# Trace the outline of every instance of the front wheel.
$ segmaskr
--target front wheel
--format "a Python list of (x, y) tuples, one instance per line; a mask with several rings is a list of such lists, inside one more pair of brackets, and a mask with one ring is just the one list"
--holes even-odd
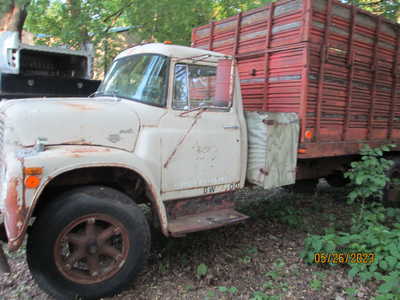
[(37, 221), (34, 223), (28, 238), (27, 251), (27, 259), (32, 275), (42, 289), (57, 299), (95, 299), (112, 295), (124, 289), (132, 281), (142, 268), (146, 260), (150, 246), (150, 233), (146, 218), (140, 208), (126, 195), (108, 187), (96, 186), (90, 186), (75, 189), (60, 196), (49, 204), (37, 217)]

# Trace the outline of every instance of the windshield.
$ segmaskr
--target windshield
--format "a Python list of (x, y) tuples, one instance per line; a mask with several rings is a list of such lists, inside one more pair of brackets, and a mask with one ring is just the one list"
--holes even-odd
[(142, 102), (150, 105), (165, 106), (166, 100), (167, 82), (168, 58), (164, 56), (149, 54), (143, 54), (125, 57), (114, 61), (104, 80), (100, 86), (96, 95), (105, 95), (126, 98), (136, 101)]

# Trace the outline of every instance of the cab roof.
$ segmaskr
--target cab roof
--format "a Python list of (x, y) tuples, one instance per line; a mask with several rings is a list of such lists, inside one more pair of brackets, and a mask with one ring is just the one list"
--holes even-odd
[(136, 54), (142, 54), (146, 53), (153, 54), (158, 54), (174, 58), (182, 59), (203, 56), (209, 55), (215, 57), (215, 56), (223, 58), (224, 57), (231, 57), (220, 53), (201, 49), (188, 47), (184, 46), (167, 44), (159, 43), (149, 43), (151, 44), (146, 44), (133, 47), (126, 50), (119, 54), (116, 58), (117, 59), (128, 56)]

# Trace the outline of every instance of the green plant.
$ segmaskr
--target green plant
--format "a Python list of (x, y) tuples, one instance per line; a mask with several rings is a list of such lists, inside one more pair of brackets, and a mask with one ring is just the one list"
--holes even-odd
[(199, 279), (207, 275), (208, 269), (207, 264), (206, 266), (203, 262), (202, 264), (199, 264), (196, 269), (196, 277)]
[(322, 287), (322, 281), (318, 279), (312, 279), (309, 285), (311, 286), (309, 287), (313, 290), (320, 290)]
[(228, 293), (232, 295), (233, 295), (237, 294), (238, 290), (237, 288), (233, 286), (231, 287), (219, 286), (218, 289), (219, 292), (224, 293)]
[(265, 294), (265, 293), (261, 291), (257, 291), (253, 293), (251, 298), (249, 299), (252, 300), (277, 300), (281, 299), (281, 297), (277, 295), (273, 295), (273, 296)]
[(242, 258), (239, 258), (239, 261), (244, 264), (247, 264), (251, 263), (252, 259), (250, 256), (247, 255)]
[(393, 164), (393, 162), (382, 157), (384, 153), (389, 151), (396, 145), (384, 145), (376, 148), (372, 148), (366, 145), (360, 151), (361, 156), (361, 161), (351, 162), (351, 169), (344, 173), (344, 177), (349, 179), (353, 187), (352, 191), (348, 194), (349, 203), (353, 203), (356, 199), (360, 199), (363, 201), (368, 198), (372, 197), (377, 198), (382, 196), (382, 191), (385, 186), (390, 180), (387, 175), (387, 172)]
[[(326, 261), (326, 264), (336, 265), (336, 263), (346, 264), (350, 267), (348, 274), (351, 278), (357, 276), (363, 281), (374, 280), (380, 281), (378, 292), (380, 296), (390, 297), (392, 296), (400, 297), (400, 287), (398, 283), (400, 282), (400, 209), (392, 208), (386, 208), (380, 203), (373, 203), (365, 205), (361, 219), (359, 212), (353, 215), (350, 232), (335, 232), (323, 235), (311, 235), (305, 239), (305, 249), (301, 254), (307, 262), (315, 262), (316, 254), (329, 254), (338, 253), (342, 254), (343, 261), (333, 262), (333, 255), (330, 261)], [(313, 286), (317, 287), (317, 282), (313, 282)], [(390, 298), (378, 298), (381, 299), (392, 299)]]

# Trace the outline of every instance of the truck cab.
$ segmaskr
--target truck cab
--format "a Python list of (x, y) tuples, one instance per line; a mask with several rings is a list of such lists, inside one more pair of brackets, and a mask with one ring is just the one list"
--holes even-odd
[[(165, 235), (179, 237), (191, 232), (209, 229), (243, 221), (248, 217), (234, 210), (232, 192), (244, 186), (247, 168), (247, 129), (241, 101), (240, 87), (235, 62), (232, 57), (211, 51), (164, 44), (148, 44), (126, 50), (116, 58), (103, 82), (92, 98), (23, 99), (6, 101), (1, 104), (1, 181), (0, 208), (5, 230), (3, 241), (7, 242), (10, 251), (18, 250), (28, 230), (27, 254), (30, 270), (40, 286), (56, 298), (70, 298), (78, 295), (84, 298), (97, 298), (120, 291), (142, 268), (149, 249), (149, 224), (137, 204), (148, 204), (153, 212), (155, 223)], [(7, 270), (7, 264), (3, 254), (2, 267)]]

